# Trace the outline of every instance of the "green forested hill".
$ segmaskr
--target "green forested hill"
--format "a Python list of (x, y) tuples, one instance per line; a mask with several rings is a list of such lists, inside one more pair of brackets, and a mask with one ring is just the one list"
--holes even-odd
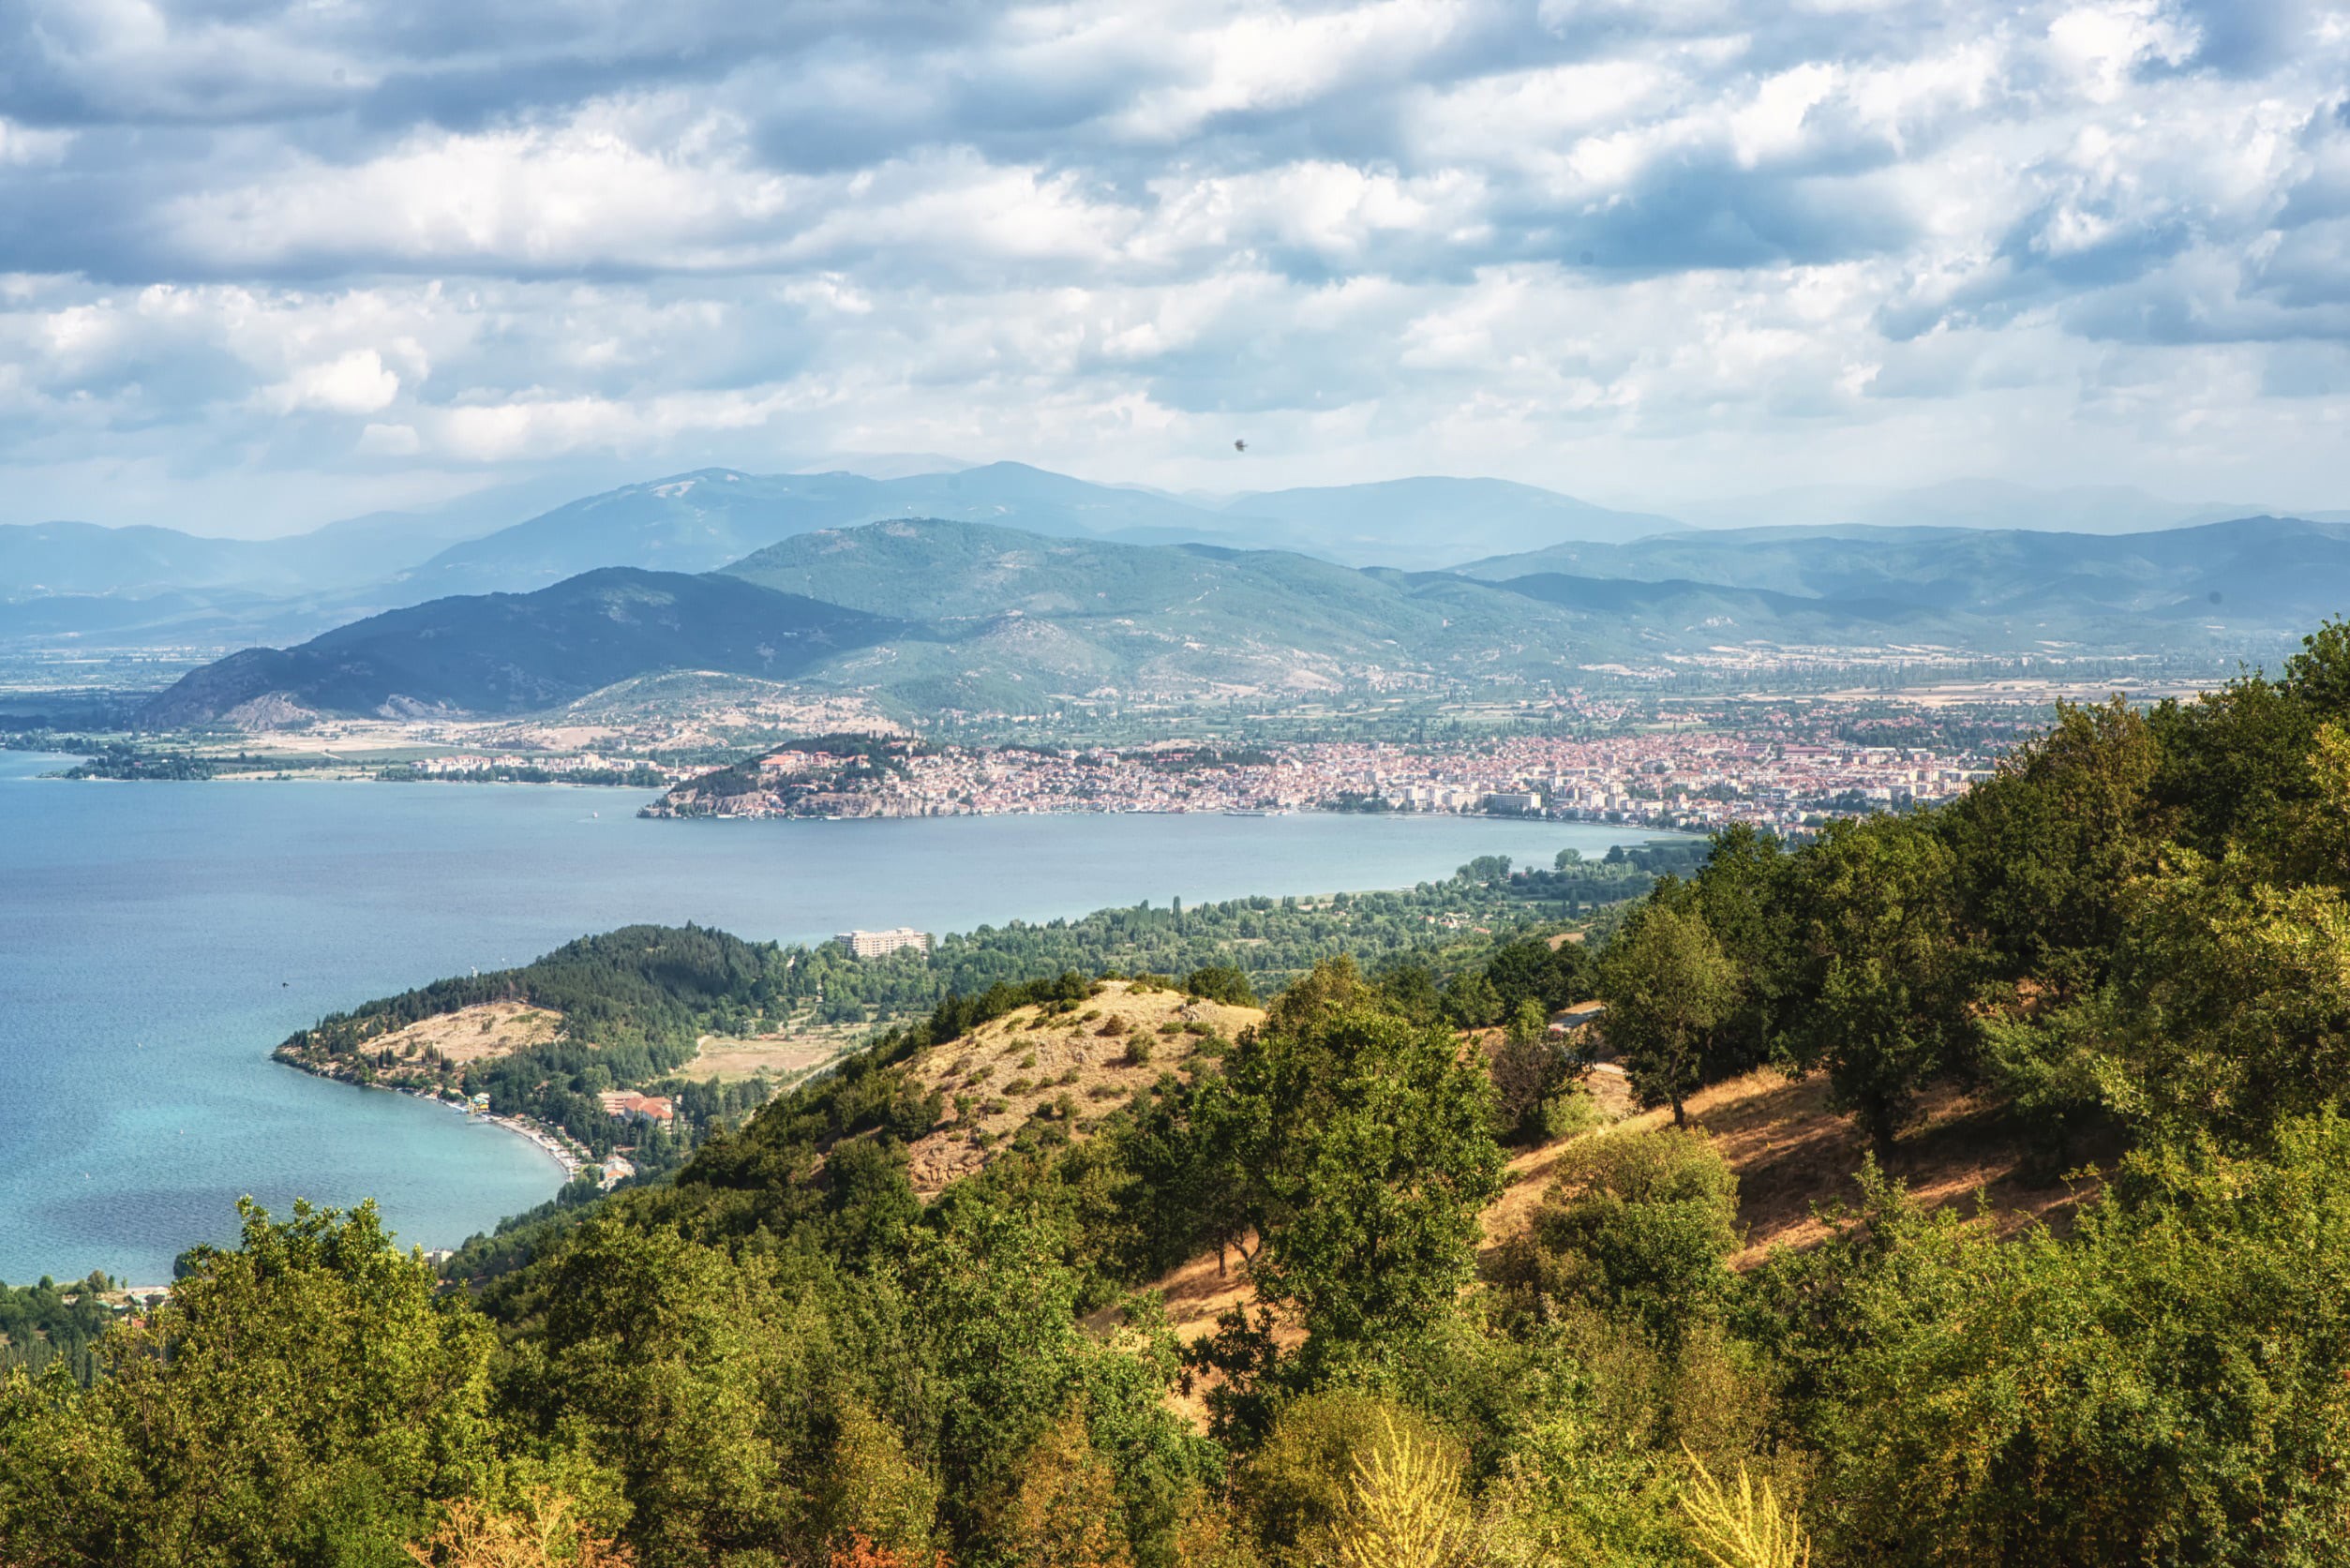
[(696, 667), (772, 678), (801, 675), (846, 650), (869, 647), (900, 631), (899, 624), (863, 612), (758, 589), (739, 579), (615, 569), (588, 573), (534, 593), (445, 599), (358, 620), (289, 650), (251, 649), (193, 672), (148, 704), (143, 716), (154, 725), (206, 723), (261, 697), (281, 694), (302, 708), (340, 713), (388, 714), (438, 709), (502, 714), (546, 709), (647, 672)]
[[(1690, 876), (1661, 881), (1591, 960), (1534, 941), (1374, 968), (1329, 958), (1272, 997), (1265, 1021), (1128, 1098), (1049, 1101), (992, 1163), (925, 1205), (908, 1184), (908, 1143), (965, 1137), (956, 1098), (912, 1080), (906, 1057), (1002, 1004), (1133, 1066), (1134, 1041), (1085, 1034), (1086, 976), (1041, 975), (946, 1003), (704, 1144), (677, 1173), (511, 1232), (483, 1289), (443, 1293), (368, 1211), (247, 1217), (239, 1247), (192, 1252), (169, 1307), (104, 1338), (86, 1387), (65, 1362), (0, 1375), (0, 1562), (151, 1565), (456, 1562), (779, 1565), (1306, 1568), (1319, 1562), (1864, 1568), (2338, 1564), (2350, 1514), (2350, 626), (2334, 624), (2279, 673), (2153, 710), (2075, 709), (1953, 805), (1836, 826), (1799, 848), (1732, 831)], [(1851, 1185), (1824, 1171), (1819, 1239), (1737, 1273), (1737, 1178), (1713, 1140), (1669, 1125), (1594, 1131), (1574, 1051), (1544, 1033), (1543, 1008), (1589, 981), (1606, 1002), (1605, 1044), (1640, 1098), (1664, 1106), (1760, 1060), (1811, 1075), (1880, 1143), (1902, 1144), (1922, 1097), (1955, 1090), (2026, 1135), (2054, 1170), (2101, 1151), (2091, 1197), (2064, 1232), (1928, 1208), (1865, 1166)], [(636, 932), (575, 947), (548, 965), (645, 998), (612, 1024), (661, 1035), (671, 993), (706, 1015), (779, 961), (703, 934)], [(1177, 1338), (1152, 1287), (1186, 1257), (1186, 1280), (1234, 1304), (1203, 1336)], [(1022, 1041), (996, 1031), (994, 1059), (943, 1064), (965, 1086), (1019, 1070)], [(1104, 937), (1151, 948), (1169, 933), (1142, 911), (1105, 916)], [(1504, 1207), (1505, 1144), (1545, 1141), (1521, 1186)], [(1508, 1026), (1473, 1051), (1458, 1026), (1501, 1013)], [(1222, 968), (1180, 982), (1230, 996), (1243, 978)], [(1505, 897), (1488, 867), (1446, 897)]]
[(192, 674), (151, 706), (157, 724), (205, 722), (266, 695), (318, 710), (516, 712), (546, 708), (621, 681), (682, 669), (789, 679), (868, 693), (905, 710), (1025, 710), (1050, 697), (1114, 695), (1153, 701), (1286, 698), (1518, 682), (1586, 683), (1595, 668), (1716, 651), (1927, 645), (1955, 654), (2197, 651), (2215, 660), (2252, 648), (2332, 590), (2343, 545), (2320, 525), (2240, 524), (2146, 538), (2187, 539), (2207, 554), (2129, 539), (1973, 534), (1850, 542), (1678, 535), (1620, 546), (1579, 546), (1481, 565), (1478, 575), (1350, 569), (1283, 551), (1119, 544), (951, 520), (893, 519), (849, 529), (801, 532), (703, 576), (604, 569), (528, 594), (442, 599), (352, 623), (291, 650), (251, 649)]
[[(1654, 876), (1632, 861), (1508, 874), (1505, 862), (1479, 862), (1446, 880), (1412, 889), (1308, 899), (1258, 897), (1195, 906), (1104, 909), (1078, 918), (983, 927), (878, 960), (856, 960), (836, 947), (754, 943), (703, 928), (630, 927), (572, 942), (527, 964), (448, 979), (335, 1013), (283, 1041), (277, 1053), (299, 1066), (363, 1084), (392, 1076), (466, 1095), (488, 1093), (494, 1113), (530, 1115), (561, 1128), (598, 1156), (622, 1138), (593, 1097), (604, 1089), (650, 1087), (683, 1080), (701, 1035), (742, 1035), (801, 1019), (827, 1024), (903, 1025), (931, 1015), (944, 1003), (1066, 973), (1189, 973), (1220, 965), (1270, 991), (1340, 952), (1371, 963), (1426, 959), (1446, 948), (1473, 951), (1527, 924), (1641, 894)], [(525, 1004), (561, 1018), (555, 1040), (493, 1058), (425, 1069), (379, 1047), (382, 1038), (422, 1020), (502, 1001)], [(758, 1103), (747, 1089), (696, 1098), (681, 1133), (689, 1142), (711, 1124)], [(1474, 964), (1466, 989), (1445, 994), (1447, 1012), (1470, 1025), (1499, 1023), (1503, 1004), (1474, 984)], [(1474, 921), (1484, 936), (1455, 934)]]

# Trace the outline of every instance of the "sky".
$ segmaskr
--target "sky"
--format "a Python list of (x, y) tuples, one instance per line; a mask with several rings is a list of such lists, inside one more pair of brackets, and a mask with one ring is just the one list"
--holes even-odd
[(69, 517), (259, 534), (504, 485), (575, 492), (715, 463), (769, 472), (864, 453), (1018, 459), (1098, 480), (1221, 492), (1434, 473), (1497, 474), (1623, 505), (1834, 483), (1909, 485), (1972, 475), (2311, 508), (2350, 506), (2350, 6), (2309, 0), (2106, 0), (2027, 6), (1923, 0), (1596, 0), (981, 5), (947, 0), (0, 0), (0, 523)]

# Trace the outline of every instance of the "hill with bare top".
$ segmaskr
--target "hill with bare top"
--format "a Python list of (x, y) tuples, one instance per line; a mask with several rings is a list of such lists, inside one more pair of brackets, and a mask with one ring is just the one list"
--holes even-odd
[(917, 1192), (928, 1201), (955, 1180), (975, 1173), (1034, 1126), (1082, 1138), (1167, 1071), (1205, 1065), (1238, 1030), (1263, 1022), (1262, 1010), (1216, 1003), (1141, 981), (1110, 981), (1084, 1003), (1025, 1006), (913, 1057), (906, 1069), (919, 1090), (939, 1094), (945, 1118), (910, 1145), (910, 1178)]

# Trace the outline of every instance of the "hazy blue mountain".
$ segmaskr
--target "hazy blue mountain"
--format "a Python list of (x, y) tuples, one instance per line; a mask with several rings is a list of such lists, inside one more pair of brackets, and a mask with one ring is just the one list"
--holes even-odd
[(818, 460), (800, 463), (791, 471), (806, 474), (846, 472), (877, 480), (895, 480), (913, 476), (957, 472), (981, 466), (968, 459), (935, 453), (844, 453), (830, 455)]
[[(1927, 555), (1986, 537), (1918, 531), (1902, 543), (1925, 592), (1863, 551), (1835, 568), (1840, 537), (1673, 539), (1676, 547), (1727, 550), (1714, 564), (1754, 572), (1726, 582), (1687, 574), (1638, 575), (1611, 558), (1608, 572), (1497, 570), (1493, 577), (1344, 567), (1296, 553), (1050, 536), (978, 522), (899, 518), (790, 536), (718, 573), (694, 575), (607, 567), (525, 595), (456, 596), (373, 617), (286, 650), (249, 650), (191, 675), (152, 708), (158, 724), (248, 713), (457, 711), (507, 713), (551, 706), (636, 677), (688, 670), (793, 679), (866, 693), (908, 716), (943, 709), (1026, 712), (1052, 699), (1173, 702), (1236, 696), (1297, 697), (1519, 679), (1581, 683), (1590, 672), (1737, 648), (1920, 645), (1982, 652), (2041, 651), (2052, 639), (2096, 650), (2215, 649), (2204, 617), (2165, 613), (2178, 594), (2147, 576), (2109, 571), (2103, 598), (2054, 603), (2097, 575), (2085, 567), (2068, 578), (2004, 535), (1998, 551), (1933, 565)], [(2268, 522), (2230, 527), (2271, 538), (2268, 555), (2304, 545), (2303, 571), (2315, 573), (2347, 530)], [(2274, 585), (2202, 560), (2193, 580)], [(1958, 588), (1968, 571), (2002, 573), (2003, 589)], [(1660, 551), (1654, 540), (1585, 552)], [(2057, 549), (2061, 537), (2024, 536)]]
[(344, 605), (222, 590), (145, 594), (59, 594), (0, 602), (0, 644), (90, 641), (114, 648), (142, 646), (214, 647), (296, 640), (317, 635), (353, 618)]
[(711, 570), (791, 536), (898, 516), (994, 524), (1044, 535), (1148, 544), (1205, 543), (1310, 553), (1355, 565), (1439, 566), (1473, 552), (1531, 547), (1568, 538), (1626, 539), (1683, 527), (1669, 518), (1609, 511), (1534, 487), (1489, 480), (1419, 479), (1240, 497), (1215, 508), (1145, 488), (1097, 484), (1010, 462), (879, 480), (844, 471), (764, 476), (711, 469), (589, 497), (437, 556), (398, 585), (409, 597), (532, 588), (601, 565), (681, 571)]
[(501, 590), (526, 590), (597, 566), (616, 565), (690, 572), (711, 570), (798, 533), (906, 515), (1003, 524), (1042, 534), (1100, 538), (1141, 531), (1189, 538), (1222, 536), (1230, 527), (1219, 515), (1148, 492), (1094, 485), (1016, 463), (999, 463), (952, 473), (928, 473), (881, 481), (849, 473), (756, 475), (710, 469), (590, 497), (434, 557), (398, 585), (411, 597)]
[(871, 646), (899, 628), (890, 620), (765, 589), (738, 578), (611, 569), (586, 574), (531, 594), (452, 597), (368, 618), (286, 650), (251, 648), (193, 672), (157, 697), (144, 712), (148, 723), (175, 726), (214, 721), (275, 698), (314, 711), (396, 714), (433, 710), (503, 713), (540, 709), (650, 671), (694, 667), (777, 679), (794, 676), (844, 650)]
[(1970, 478), (1914, 488), (1839, 485), (1804, 486), (1747, 497), (1674, 504), (1673, 514), (1701, 527), (1722, 529), (1781, 527), (1936, 527), (1998, 530), (2025, 530), (2082, 533), (2124, 534), (2172, 529), (2259, 515), (2268, 508), (2239, 502), (2179, 502), (2125, 485), (2042, 488), (2003, 481)]
[(1383, 614), (1396, 590), (1363, 573), (1306, 556), (1205, 545), (1163, 546), (1098, 539), (1054, 538), (1007, 527), (946, 519), (906, 519), (794, 536), (731, 565), (727, 573), (771, 587), (881, 613), (889, 611), (941, 621), (1014, 615), (1070, 618), (1171, 617), (1235, 631), (1280, 601), (1285, 614), (1344, 619)]
[(1218, 513), (1146, 488), (1096, 484), (1017, 463), (1000, 462), (954, 473), (916, 476), (890, 483), (901, 515), (937, 519), (997, 524), (1039, 533), (1121, 540), (1139, 543), (1224, 542), (1235, 533), (1233, 524)]
[(1221, 508), (1237, 524), (1252, 518), (1281, 525), (1277, 542), (1284, 547), (1306, 549), (1351, 564), (1422, 568), (1444, 566), (1473, 556), (1534, 549), (1564, 541), (1620, 542), (1687, 530), (1688, 524), (1660, 515), (1611, 510), (1538, 487), (1494, 479), (1417, 477), (1383, 482), (1245, 494), (1232, 498)]
[[(132, 600), (223, 590), (259, 595), (294, 596), (355, 589), (391, 577), (453, 544), (499, 528), (504, 519), (474, 510), (455, 507), (416, 512), (383, 512), (337, 522), (305, 533), (266, 540), (214, 538), (152, 526), (108, 527), (79, 522), (0, 525), (0, 604), (58, 595), (100, 595)], [(170, 606), (158, 605), (150, 611), (121, 610), (128, 620), (151, 620)]]
[(253, 586), (258, 575), (270, 586), (289, 586), (291, 575), (276, 570), (265, 549), (251, 543), (202, 537), (157, 527), (109, 528), (82, 522), (61, 521), (0, 526), (0, 600), (59, 594), (153, 593), (232, 586)]
[(2218, 635), (2288, 631), (2350, 609), (2350, 525), (2255, 517), (2151, 532), (2113, 536), (2015, 530), (1840, 528), (1689, 532), (1619, 545), (1571, 544), (1463, 565), (1461, 575), (1497, 581), (1548, 571), (1594, 577), (1725, 583), (1817, 599), (1883, 602), (1984, 619), (2018, 635), (2031, 625), (2058, 640), (2077, 637), (2084, 623), (2116, 617), (2208, 628)]

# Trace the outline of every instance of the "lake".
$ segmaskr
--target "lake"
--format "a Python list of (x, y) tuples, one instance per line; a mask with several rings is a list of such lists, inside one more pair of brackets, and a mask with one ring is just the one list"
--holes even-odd
[(444, 1247), (553, 1194), (561, 1171), (524, 1139), (414, 1098), (333, 1083), (273, 1063), (270, 1049), (322, 1014), (464, 970), (522, 963), (575, 936), (637, 921), (709, 924), (755, 939), (821, 941), (839, 930), (908, 925), (935, 932), (1081, 914), (1102, 906), (1411, 886), (1485, 853), (1546, 863), (1563, 846), (1593, 853), (1654, 835), (1639, 830), (1442, 816), (1042, 815), (860, 822), (644, 821), (633, 815), (649, 793), (551, 786), (291, 783), (73, 784), (37, 778), (62, 759), (0, 752), (0, 1280), (105, 1271), (143, 1284), (168, 1280), (172, 1257), (196, 1241), (233, 1241), (240, 1194), (282, 1214), (297, 1195), (341, 1206), (372, 1195), (405, 1243)]

